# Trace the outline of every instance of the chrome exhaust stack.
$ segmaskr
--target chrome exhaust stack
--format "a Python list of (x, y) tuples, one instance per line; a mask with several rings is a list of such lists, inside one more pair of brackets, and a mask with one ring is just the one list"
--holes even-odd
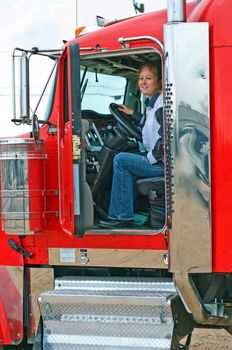
[[(212, 236), (211, 209), (210, 126), (209, 52), (209, 26), (207, 22), (186, 22), (186, 0), (167, 0), (168, 8), (168, 22), (164, 27), (164, 70), (166, 138), (166, 187), (170, 204), (167, 214), (171, 229), (169, 244), (170, 257), (169, 264), (169, 271), (173, 273), (174, 284), (186, 308), (193, 316), (194, 321), (199, 324), (224, 327), (230, 327), (232, 323), (232, 315), (231, 306), (214, 298), (206, 302), (195, 284), (193, 276), (197, 274), (212, 274)], [(203, 186), (205, 197), (200, 198), (199, 194), (203, 194)], [(202, 149), (201, 136), (204, 140), (204, 146)], [(201, 160), (202, 154), (204, 158), (203, 164)], [(205, 153), (203, 148), (207, 149)]]
[(181, 22), (185, 22), (186, 20), (186, 1), (184, 0), (168, 0), (167, 3), (167, 9), (168, 23)]
[[(195, 322), (206, 325), (229, 326), (231, 322), (231, 312), (223, 302), (210, 301), (206, 303), (199, 293), (192, 277), (195, 274), (212, 274), (212, 236), (211, 209), (210, 126), (209, 49), (209, 26), (207, 22), (186, 22), (186, 0), (167, 0), (168, 22), (164, 27), (164, 81), (166, 136), (166, 190), (169, 200), (169, 205), (167, 215), (171, 230), (169, 244), (170, 257), (169, 266), (169, 271), (173, 273), (174, 282), (180, 296), (186, 307), (192, 314)], [(201, 137), (205, 140), (204, 145), (206, 152), (202, 149)], [(203, 193), (204, 188), (205, 200), (198, 195)], [(204, 124), (204, 129), (200, 126)]]

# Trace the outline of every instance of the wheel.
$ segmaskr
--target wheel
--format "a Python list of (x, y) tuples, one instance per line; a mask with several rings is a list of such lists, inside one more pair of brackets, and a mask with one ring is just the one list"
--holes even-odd
[(142, 142), (142, 133), (141, 128), (134, 123), (131, 119), (130, 117), (129, 117), (118, 109), (119, 105), (115, 104), (116, 103), (112, 103), (109, 105), (109, 109), (114, 118), (117, 120), (119, 126), (121, 126), (124, 130), (128, 136), (135, 138), (139, 141)]

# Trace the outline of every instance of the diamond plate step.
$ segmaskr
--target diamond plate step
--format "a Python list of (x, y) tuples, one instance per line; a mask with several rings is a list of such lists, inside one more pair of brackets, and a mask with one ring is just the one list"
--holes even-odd
[(89, 350), (97, 349), (106, 350), (169, 350), (174, 326), (170, 305), (170, 299), (177, 294), (173, 283), (171, 279), (131, 278), (106, 278), (70, 277), (56, 279), (54, 290), (42, 294), (39, 298), (39, 303), (43, 320), (44, 329), (43, 342), (44, 350), (68, 350), (72, 349)]

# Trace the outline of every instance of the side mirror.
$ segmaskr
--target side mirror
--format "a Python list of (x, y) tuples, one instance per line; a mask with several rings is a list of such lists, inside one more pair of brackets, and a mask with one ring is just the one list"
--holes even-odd
[(23, 118), (30, 118), (30, 99), (29, 80), (29, 60), (26, 54), (24, 52), (20, 58), (20, 117)]
[(37, 116), (34, 114), (33, 113), (32, 120), (32, 132), (35, 143), (38, 144), (40, 140), (40, 133), (39, 122)]

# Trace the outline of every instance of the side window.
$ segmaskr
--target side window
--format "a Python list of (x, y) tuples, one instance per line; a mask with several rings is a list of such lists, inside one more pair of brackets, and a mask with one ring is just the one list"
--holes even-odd
[[(50, 60), (45, 56), (37, 56), (35, 60), (31, 60), (30, 67), (30, 84), (32, 88), (31, 93), (31, 98), (30, 105), (32, 111), (36, 109), (36, 113), (39, 119), (46, 121), (49, 119), (53, 106), (56, 88), (57, 76), (57, 61)], [(39, 71), (39, 78), (37, 72)]]
[[(123, 103), (127, 80), (124, 78), (119, 76), (115, 76), (92, 72), (87, 71), (85, 75), (83, 80), (81, 89), (82, 103), (82, 109), (92, 109), (99, 113), (104, 114), (108, 114), (109, 112), (108, 107), (110, 103)], [(81, 80), (84, 73), (83, 69), (81, 72)]]

